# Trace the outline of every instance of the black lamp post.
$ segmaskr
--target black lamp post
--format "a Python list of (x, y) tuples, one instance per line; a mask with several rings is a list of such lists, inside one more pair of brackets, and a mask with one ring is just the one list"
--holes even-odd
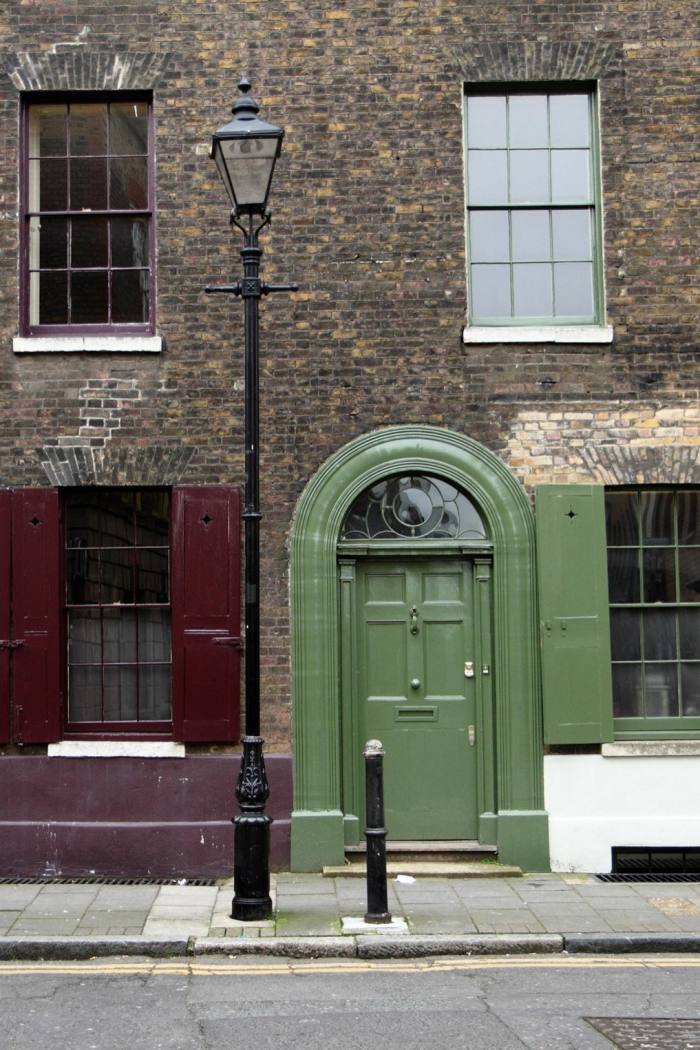
[(270, 221), (267, 201), (276, 160), (280, 153), (283, 130), (258, 119), (259, 107), (248, 93), (251, 85), (245, 76), (238, 84), (241, 94), (232, 109), (234, 119), (214, 133), (211, 152), (232, 203), (231, 223), (243, 232), (243, 278), (237, 284), (206, 288), (206, 292), (226, 292), (243, 298), (245, 326), (245, 503), (243, 515), (245, 532), (245, 732), (242, 738), (243, 755), (236, 793), (241, 812), (234, 819), (235, 835), (233, 919), (254, 921), (269, 918), (272, 912), (269, 871), (270, 817), (264, 813), (269, 792), (260, 733), (260, 586), (259, 431), (259, 303), (261, 296), (270, 292), (296, 290), (296, 285), (267, 285), (258, 278), (262, 252), (257, 235)]

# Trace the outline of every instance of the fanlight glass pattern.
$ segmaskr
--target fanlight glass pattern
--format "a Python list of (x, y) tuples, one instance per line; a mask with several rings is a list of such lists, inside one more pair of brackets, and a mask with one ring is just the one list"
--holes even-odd
[(486, 529), (478, 512), (468, 497), (444, 479), (426, 475), (395, 476), (381, 481), (366, 489), (355, 501), (346, 516), (342, 532), (342, 540), (387, 540), (408, 538), (482, 540), (487, 538)]

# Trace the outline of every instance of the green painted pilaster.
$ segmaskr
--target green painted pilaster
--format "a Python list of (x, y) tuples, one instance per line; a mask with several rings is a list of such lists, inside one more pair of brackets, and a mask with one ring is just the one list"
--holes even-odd
[(541, 872), (550, 870), (548, 830), (548, 817), (545, 811), (505, 811), (501, 810), (498, 815), (498, 856), (501, 863), (518, 865), (525, 871)]

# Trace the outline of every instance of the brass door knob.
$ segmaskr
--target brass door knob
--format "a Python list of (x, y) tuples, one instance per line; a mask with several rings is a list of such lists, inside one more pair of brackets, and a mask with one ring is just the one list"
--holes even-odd
[(420, 680), (416, 678), (412, 678), (410, 682), (410, 685), (412, 689), (418, 689), (420, 686)]

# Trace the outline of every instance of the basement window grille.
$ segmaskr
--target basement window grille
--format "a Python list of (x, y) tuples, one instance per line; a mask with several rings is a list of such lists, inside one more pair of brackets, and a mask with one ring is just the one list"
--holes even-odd
[(216, 886), (218, 883), (216, 879), (195, 878), (191, 879), (137, 877), (132, 878), (91, 876), (82, 877), (41, 876), (37, 877), (0, 877), (0, 885), (88, 885), (111, 886), (166, 886), (177, 885), (182, 886), (205, 887)]
[(638, 847), (612, 847), (612, 873), (597, 875), (598, 881), (609, 882), (700, 882), (700, 847), (666, 847), (660, 848)]

